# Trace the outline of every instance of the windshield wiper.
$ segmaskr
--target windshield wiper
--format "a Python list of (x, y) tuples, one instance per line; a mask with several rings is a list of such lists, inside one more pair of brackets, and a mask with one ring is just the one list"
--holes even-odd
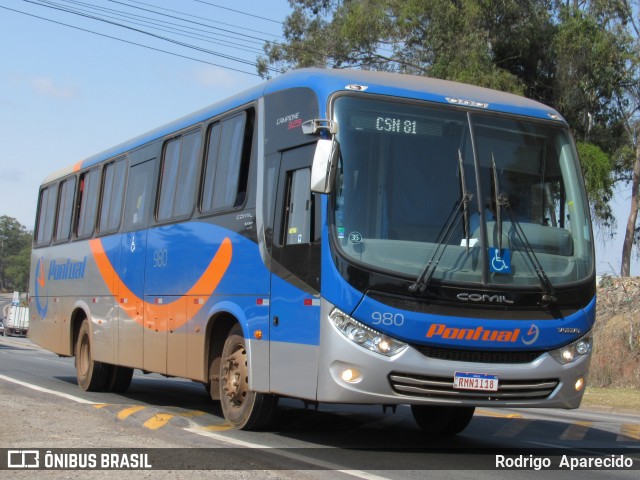
[(415, 282), (410, 285), (409, 290), (412, 293), (425, 291), (437, 268), (437, 266), (443, 255), (447, 245), (455, 229), (460, 222), (459, 212), (463, 209), (466, 249), (469, 253), (469, 234), (468, 205), (474, 195), (466, 188), (461, 152), (458, 149), (459, 157), (459, 163), (461, 186), (461, 197), (455, 204), (436, 240), (436, 247), (432, 255)]
[(463, 208), (464, 227), (466, 252), (468, 255), (469, 251), (469, 242), (470, 236), (469, 227), (469, 220), (468, 205), (471, 200), (473, 196), (469, 190), (467, 190), (466, 185), (464, 170), (462, 153), (460, 149), (458, 149), (458, 157), (460, 176), (461, 185), (462, 193), (462, 198), (461, 200)]
[(498, 242), (498, 246), (500, 253), (502, 250), (502, 228), (501, 207), (505, 206), (505, 199), (500, 191), (498, 180), (497, 169), (494, 156), (492, 152), (492, 171), (494, 190), (495, 211), (497, 230), (498, 228), (497, 236)]
[(504, 208), (524, 249), (525, 254), (534, 270), (537, 277), (544, 292), (541, 303), (543, 306), (557, 301), (554, 288), (547, 275), (533, 248), (527, 238), (521, 225), (511, 209), (510, 203), (506, 194), (500, 191), (498, 182), (497, 167), (492, 153), (492, 168), (496, 209), (496, 218), (499, 254), (502, 255), (502, 223), (501, 210)]

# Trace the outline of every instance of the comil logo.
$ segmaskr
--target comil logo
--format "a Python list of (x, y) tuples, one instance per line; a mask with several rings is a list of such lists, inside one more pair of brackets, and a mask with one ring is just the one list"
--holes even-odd
[(39, 450), (8, 450), (7, 455), (7, 468), (12, 469), (36, 469), (40, 467)]
[(466, 302), (487, 303), (510, 304), (514, 304), (513, 300), (505, 295), (501, 294), (488, 294), (470, 293), (464, 292), (457, 295), (458, 300)]

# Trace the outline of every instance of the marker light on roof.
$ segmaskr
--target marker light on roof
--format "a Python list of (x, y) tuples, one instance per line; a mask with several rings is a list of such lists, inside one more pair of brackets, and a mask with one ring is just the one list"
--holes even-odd
[(345, 86), (345, 89), (355, 91), (364, 91), (368, 89), (368, 86), (352, 84)]
[(465, 99), (455, 98), (449, 97), (445, 97), (448, 102), (455, 105), (478, 108), (483, 108), (485, 109), (489, 107), (489, 104), (481, 102)]

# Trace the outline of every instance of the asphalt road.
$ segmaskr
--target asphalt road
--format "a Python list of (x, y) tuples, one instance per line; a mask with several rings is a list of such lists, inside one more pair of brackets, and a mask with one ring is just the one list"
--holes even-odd
[[(491, 479), (500, 478), (532, 478), (540, 473), (531, 468), (516, 471), (494, 468), (497, 454), (505, 453), (530, 458), (554, 457), (554, 464), (560, 456), (624, 456), (634, 463), (635, 470), (607, 470), (607, 478), (637, 478), (640, 465), (640, 416), (587, 411), (480, 409), (464, 433), (448, 440), (428, 438), (415, 426), (408, 407), (399, 407), (394, 414), (378, 407), (321, 405), (317, 411), (296, 400), (281, 401), (277, 429), (269, 432), (244, 432), (231, 429), (223, 419), (219, 406), (210, 400), (202, 384), (136, 372), (130, 390), (125, 394), (85, 393), (77, 387), (73, 359), (58, 357), (32, 344), (28, 339), (0, 337), (0, 449), (43, 448), (163, 448), (163, 458), (154, 457), (162, 465), (184, 467), (185, 458), (196, 454), (193, 449), (206, 448), (207, 463), (201, 471), (152, 471), (129, 473), (137, 478), (213, 478), (364, 478), (372, 480), (381, 478), (408, 479), (424, 478), (427, 469), (429, 478), (450, 478), (453, 469), (457, 478)], [(86, 478), (86, 472), (60, 471), (10, 472), (18, 478)], [(603, 470), (573, 471), (553, 471), (553, 478), (603, 478)], [(95, 478), (123, 477), (123, 472), (106, 471)]]

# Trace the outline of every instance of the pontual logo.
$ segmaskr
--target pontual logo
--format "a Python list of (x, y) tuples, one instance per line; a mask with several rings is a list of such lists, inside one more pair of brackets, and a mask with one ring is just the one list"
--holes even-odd
[(520, 329), (508, 330), (498, 330), (486, 329), (480, 326), (473, 328), (457, 328), (449, 327), (444, 324), (432, 324), (426, 334), (426, 338), (434, 338), (439, 337), (443, 339), (470, 340), (476, 341), (513, 343), (517, 341), (520, 334)]
[(50, 262), (47, 280), (67, 280), (84, 278), (86, 266), (87, 258), (86, 255), (82, 261), (75, 262), (69, 259), (64, 263), (58, 263), (54, 260)]
[(469, 302), (493, 303), (508, 304), (514, 304), (514, 301), (504, 295), (500, 294), (490, 295), (492, 294), (482, 294), (466, 293), (457, 294), (457, 298), (462, 301)]

